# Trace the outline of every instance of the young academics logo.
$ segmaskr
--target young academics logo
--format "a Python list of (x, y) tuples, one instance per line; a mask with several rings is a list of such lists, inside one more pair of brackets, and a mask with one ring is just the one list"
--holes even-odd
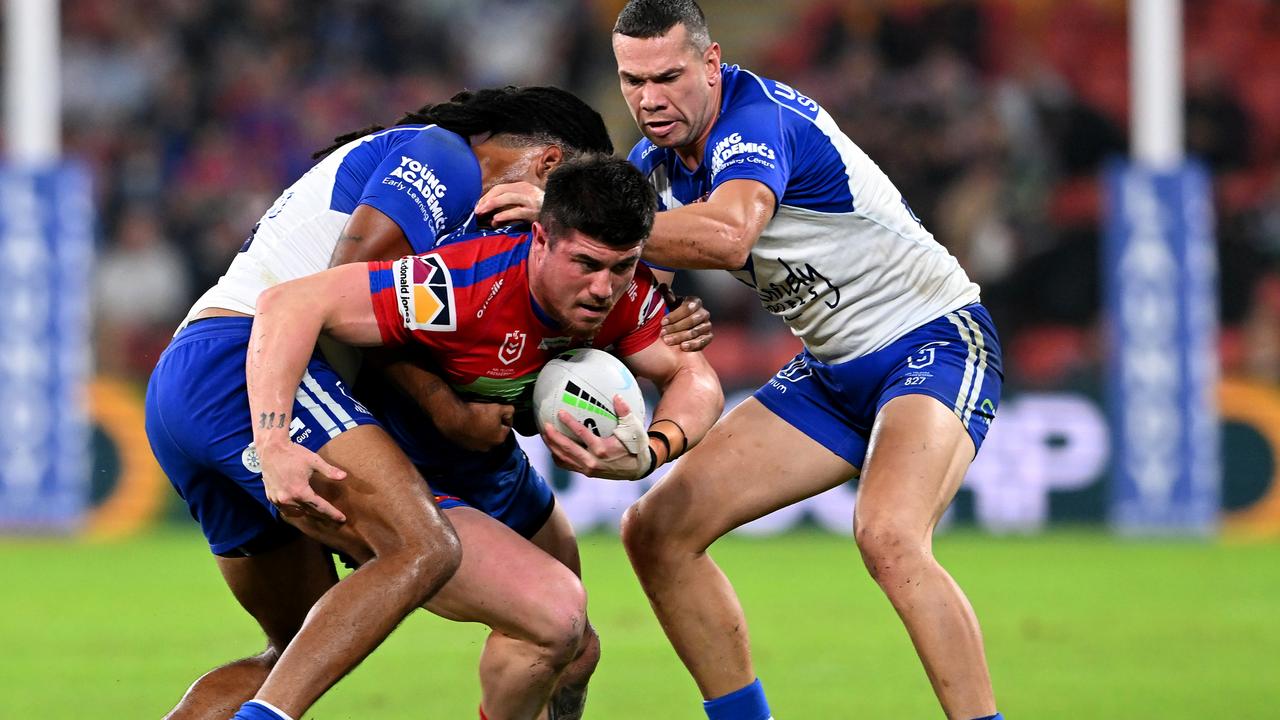
[(713, 148), (711, 163), (711, 176), (715, 176), (727, 166), (744, 162), (751, 162), (762, 165), (771, 169), (775, 167), (776, 153), (764, 142), (744, 142), (741, 133), (734, 132), (719, 141)]
[(506, 334), (504, 341), (500, 347), (498, 353), (499, 360), (505, 365), (511, 365), (519, 359), (523, 352), (527, 338), (527, 334), (522, 331), (516, 330)]

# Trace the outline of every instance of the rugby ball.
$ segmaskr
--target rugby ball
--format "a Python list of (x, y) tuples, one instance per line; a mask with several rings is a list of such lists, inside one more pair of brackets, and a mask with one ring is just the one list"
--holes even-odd
[(614, 408), (613, 397), (619, 395), (634, 413), (643, 419), (645, 415), (644, 398), (636, 379), (625, 365), (613, 355), (597, 349), (584, 348), (567, 351), (558, 355), (544, 366), (535, 382), (533, 394), (534, 410), (541, 430), (546, 422), (576, 441), (578, 437), (558, 420), (557, 413), (562, 409), (598, 436), (605, 437), (613, 433), (618, 421)]

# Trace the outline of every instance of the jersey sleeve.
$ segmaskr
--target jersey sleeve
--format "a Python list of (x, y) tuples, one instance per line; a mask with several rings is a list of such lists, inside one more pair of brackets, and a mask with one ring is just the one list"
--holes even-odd
[(622, 357), (634, 354), (648, 347), (659, 339), (662, 318), (666, 316), (666, 306), (658, 287), (658, 283), (647, 267), (642, 265), (637, 268), (633, 282), (635, 293), (625, 293), (615, 312), (622, 312), (623, 333), (615, 343), (617, 354)]
[(366, 184), (359, 202), (379, 210), (393, 220), (401, 228), (415, 253), (427, 252), (436, 244), (437, 238), (467, 225), (480, 193), (480, 170), (474, 155), (461, 138), (438, 128), (428, 127), (417, 133), (414, 138), (394, 148), (377, 167)]
[(451, 274), (438, 253), (407, 257), (394, 261), (368, 263), (370, 291), (373, 308), (384, 346), (397, 346), (412, 343), (431, 345), (432, 332), (453, 332), (457, 329), (455, 301)]
[(397, 346), (406, 344), (409, 338), (397, 300), (397, 289), (395, 281), (396, 266), (402, 261), (374, 261), (367, 264), (372, 305), (383, 344), (387, 346)]
[(773, 102), (757, 102), (732, 109), (717, 120), (707, 140), (707, 156), (712, 190), (730, 180), (747, 179), (763, 183), (774, 193), (776, 203), (780, 203), (785, 194), (792, 167), (791, 146), (788, 140), (781, 114), (785, 110)]

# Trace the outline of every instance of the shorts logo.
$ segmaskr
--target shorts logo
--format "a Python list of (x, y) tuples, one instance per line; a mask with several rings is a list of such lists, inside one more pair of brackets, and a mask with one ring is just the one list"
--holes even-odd
[(793, 383), (811, 376), (813, 372), (811, 368), (804, 357), (797, 357), (777, 373), (777, 377)]
[(499, 360), (506, 365), (510, 365), (519, 359), (526, 344), (527, 334), (522, 331), (516, 330), (506, 334), (504, 341), (500, 347), (498, 353)]
[(936, 359), (935, 348), (942, 346), (949, 345), (950, 341), (938, 341), (925, 344), (915, 354), (911, 356), (908, 362), (908, 367), (912, 369), (919, 369), (927, 367), (933, 364)]
[(254, 443), (250, 443), (242, 452), (241, 461), (245, 468), (251, 472), (257, 474), (261, 474), (262, 470), (261, 462)]
[(451, 276), (442, 258), (437, 253), (403, 259), (396, 262), (397, 297), (400, 311), (406, 327), (411, 330), (438, 331), (456, 331), (456, 323)]
[(981, 418), (983, 422), (989, 425), (994, 418), (996, 410), (994, 403), (990, 398), (985, 398), (981, 403), (975, 414)]

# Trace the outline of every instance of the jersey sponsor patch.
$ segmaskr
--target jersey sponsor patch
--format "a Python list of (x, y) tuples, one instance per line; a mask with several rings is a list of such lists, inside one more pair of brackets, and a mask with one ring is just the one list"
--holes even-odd
[(454, 331), (457, 327), (451, 276), (440, 254), (431, 254), (404, 258), (394, 263), (394, 275), (396, 284), (397, 306), (406, 327), (411, 330), (436, 331)]
[(382, 182), (405, 192), (422, 211), (423, 219), (431, 224), (437, 233), (446, 226), (446, 213), (441, 201), (445, 196), (448, 188), (438, 177), (431, 167), (411, 157), (402, 155), (400, 164), (392, 170)]
[(772, 170), (776, 168), (776, 155), (774, 151), (766, 142), (744, 141), (743, 136), (738, 132), (733, 132), (719, 141), (713, 148), (711, 162), (711, 177), (715, 177), (726, 167), (744, 162), (756, 163)]

